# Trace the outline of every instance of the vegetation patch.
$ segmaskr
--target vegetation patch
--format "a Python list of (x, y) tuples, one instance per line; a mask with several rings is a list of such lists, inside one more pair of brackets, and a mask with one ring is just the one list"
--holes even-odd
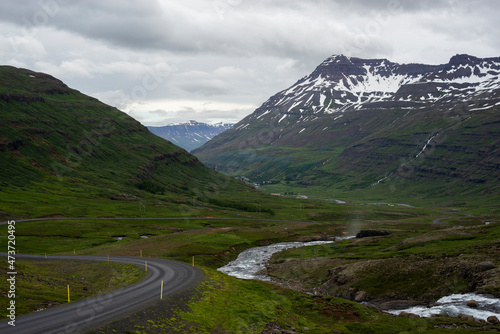
[(189, 311), (178, 312), (176, 317), (170, 319), (169, 325), (182, 333), (258, 333), (271, 324), (278, 325), (280, 329), (296, 331), (300, 333), (360, 333), (357, 329), (376, 328), (385, 328), (385, 332), (379, 331), (373, 333), (390, 333), (388, 330), (394, 330), (392, 333), (401, 332), (410, 325), (408, 319), (396, 318), (376, 312), (356, 303), (336, 298), (320, 296), (310, 296), (290, 290), (281, 288), (271, 283), (255, 281), (240, 280), (212, 270), (205, 271), (210, 279), (204, 285), (202, 289), (202, 297), (188, 304)]
[(280, 280), (284, 280), (303, 291), (314, 291), (327, 295), (339, 296), (353, 300), (363, 295), (362, 300), (369, 300), (382, 305), (395, 300), (405, 300), (411, 303), (427, 304), (434, 301), (445, 295), (470, 292), (491, 293), (500, 297), (500, 253), (498, 247), (500, 225), (486, 225), (463, 227), (442, 227), (436, 230), (430, 229), (423, 231), (401, 230), (404, 226), (394, 226), (391, 235), (347, 240), (328, 245), (291, 249), (274, 255), (268, 267), (268, 273)]
[(136, 186), (138, 189), (147, 191), (154, 194), (164, 194), (165, 190), (165, 187), (164, 187), (150, 179), (145, 179), (136, 184)]

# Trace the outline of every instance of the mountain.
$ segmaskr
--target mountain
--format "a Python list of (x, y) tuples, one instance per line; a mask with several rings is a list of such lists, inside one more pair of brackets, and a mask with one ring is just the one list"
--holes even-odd
[(264, 188), (274, 192), (284, 191), (321, 196), (363, 196), (372, 199), (402, 199), (412, 202), (458, 200), (499, 196), (500, 154), (500, 58), (479, 58), (467, 55), (456, 55), (445, 65), (399, 64), (383, 59), (360, 59), (341, 55), (329, 57), (309, 75), (302, 78), (290, 87), (274, 95), (251, 114), (225, 132), (193, 151), (206, 165), (231, 175), (242, 175), (258, 183), (265, 184)]
[(177, 123), (159, 127), (153, 126), (148, 126), (148, 129), (153, 133), (158, 136), (168, 140), (188, 151), (190, 151), (199, 147), (217, 135), (232, 127), (233, 124), (221, 123), (213, 124), (213, 125), (197, 122), (192, 120), (187, 123)]
[(157, 208), (147, 210), (162, 215), (169, 208), (179, 216), (179, 205), (185, 202), (192, 208), (192, 198), (203, 201), (222, 196), (234, 198), (233, 192), (252, 191), (250, 187), (207, 168), (194, 156), (173, 144), (153, 134), (144, 126), (126, 114), (95, 99), (70, 88), (59, 80), (49, 75), (7, 66), (0, 66), (0, 216), (10, 218), (58, 215), (79, 216), (99, 215), (112, 216), (139, 212), (139, 204), (128, 202), (143, 200)]

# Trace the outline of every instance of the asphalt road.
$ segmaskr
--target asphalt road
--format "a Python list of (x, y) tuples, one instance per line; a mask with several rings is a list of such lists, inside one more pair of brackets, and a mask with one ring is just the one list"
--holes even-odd
[[(105, 294), (43, 311), (33, 313), (16, 318), (15, 327), (8, 325), (8, 321), (0, 322), (0, 334), (23, 334), (82, 333), (109, 321), (114, 320), (140, 309), (149, 303), (160, 300), (161, 283), (163, 279), (163, 293), (164, 297), (194, 286), (199, 283), (203, 275), (202, 270), (180, 262), (161, 259), (134, 257), (124, 257), (117, 256), (108, 258), (111, 261), (132, 264), (143, 266), (146, 260), (149, 275), (141, 281), (127, 287)], [(79, 260), (107, 261), (107, 257), (103, 256), (48, 256), (48, 259)], [(44, 256), (30, 255), (19, 255), (15, 258), (32, 259), (44, 259)], [(6, 253), (0, 253), (1, 257), (6, 257)]]

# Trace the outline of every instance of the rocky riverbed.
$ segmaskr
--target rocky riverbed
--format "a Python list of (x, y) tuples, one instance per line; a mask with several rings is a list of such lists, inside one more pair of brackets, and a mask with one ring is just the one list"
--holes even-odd
[[(286, 249), (331, 243), (334, 241), (316, 241), (312, 242), (287, 242), (249, 249), (241, 253), (236, 260), (218, 270), (241, 279), (255, 279), (268, 281), (272, 280), (286, 287), (311, 294), (321, 294), (341, 297), (347, 299), (371, 304), (394, 315), (412, 315), (426, 317), (437, 315), (462, 316), (469, 316), (468, 320), (494, 321), (500, 318), (500, 300), (492, 295), (478, 294), (457, 294), (443, 297), (434, 302), (431, 297), (450, 287), (429, 287), (426, 291), (422, 290), (419, 298), (413, 298), (403, 291), (389, 291), (385, 294), (377, 296), (370, 295), (367, 291), (355, 287), (363, 276), (363, 272), (370, 271), (384, 273), (379, 268), (383, 268), (397, 274), (401, 271), (408, 275), (412, 276), (412, 272), (431, 266), (437, 267), (437, 275), (459, 271), (462, 276), (468, 276), (474, 283), (478, 292), (485, 292), (489, 285), (495, 285), (498, 278), (498, 273), (495, 264), (475, 257), (463, 257), (459, 259), (435, 261), (431, 264), (429, 260), (413, 258), (409, 261), (399, 260), (395, 267), (393, 259), (387, 259), (363, 261), (346, 261), (327, 258), (289, 259), (268, 263), (273, 255)], [(299, 279), (293, 277), (298, 272), (312, 274)], [(475, 301), (475, 305), (471, 306), (468, 301)], [(318, 272), (323, 276), (318, 279)]]
[(441, 298), (430, 307), (422, 306), (416, 306), (400, 310), (387, 310), (387, 312), (395, 315), (399, 315), (403, 313), (417, 315), (423, 317), (430, 317), (440, 315), (446, 315), (454, 317), (459, 317), (463, 318), (464, 315), (471, 317), (463, 320), (479, 320), (495, 322), (495, 318), (500, 320), (500, 300), (491, 295), (484, 295), (469, 293), (465, 294), (455, 294)]

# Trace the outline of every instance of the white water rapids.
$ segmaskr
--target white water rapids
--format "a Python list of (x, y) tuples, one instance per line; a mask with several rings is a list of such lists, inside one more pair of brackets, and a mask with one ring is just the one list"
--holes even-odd
[[(405, 312), (416, 314), (422, 317), (431, 317), (435, 315), (446, 315), (455, 317), (461, 314), (471, 315), (476, 319), (481, 319), (485, 320), (490, 316), (495, 316), (500, 320), (500, 299), (490, 295), (482, 295), (470, 293), (465, 294), (455, 294), (440, 298), (436, 303), (441, 305), (431, 307), (419, 306), (411, 307), (407, 309), (399, 310), (390, 310), (386, 312), (396, 315)], [(478, 308), (472, 308), (467, 306), (467, 302), (474, 299), (478, 304)]]
[[(420, 315), (422, 317), (430, 317), (434, 315), (447, 315), (455, 317), (461, 314), (473, 315), (475, 319), (481, 319), (485, 320), (490, 316), (495, 316), (500, 319), (500, 299), (487, 295), (469, 294), (456, 294), (444, 297), (437, 301), (438, 306), (429, 307), (419, 306), (401, 310), (387, 310), (386, 312), (397, 315), (403, 312), (407, 312)], [(287, 249), (307, 246), (311, 246), (331, 243), (334, 241), (314, 241), (312, 242), (286, 242), (248, 249), (239, 254), (237, 259), (218, 269), (220, 271), (232, 276), (243, 279), (254, 279), (266, 281), (271, 281), (269, 276), (256, 274), (264, 269), (267, 261), (269, 261), (273, 254)], [(478, 302), (478, 308), (471, 308), (466, 305), (469, 300), (474, 300)], [(336, 239), (341, 240), (353, 237), (345, 237)]]
[(243, 279), (256, 279), (266, 281), (270, 281), (270, 277), (263, 275), (258, 275), (257, 273), (265, 268), (265, 264), (270, 259), (273, 254), (287, 249), (308, 246), (318, 245), (330, 243), (334, 241), (314, 241), (312, 242), (287, 242), (274, 244), (266, 246), (251, 248), (240, 253), (237, 259), (218, 269), (220, 271), (232, 276)]

